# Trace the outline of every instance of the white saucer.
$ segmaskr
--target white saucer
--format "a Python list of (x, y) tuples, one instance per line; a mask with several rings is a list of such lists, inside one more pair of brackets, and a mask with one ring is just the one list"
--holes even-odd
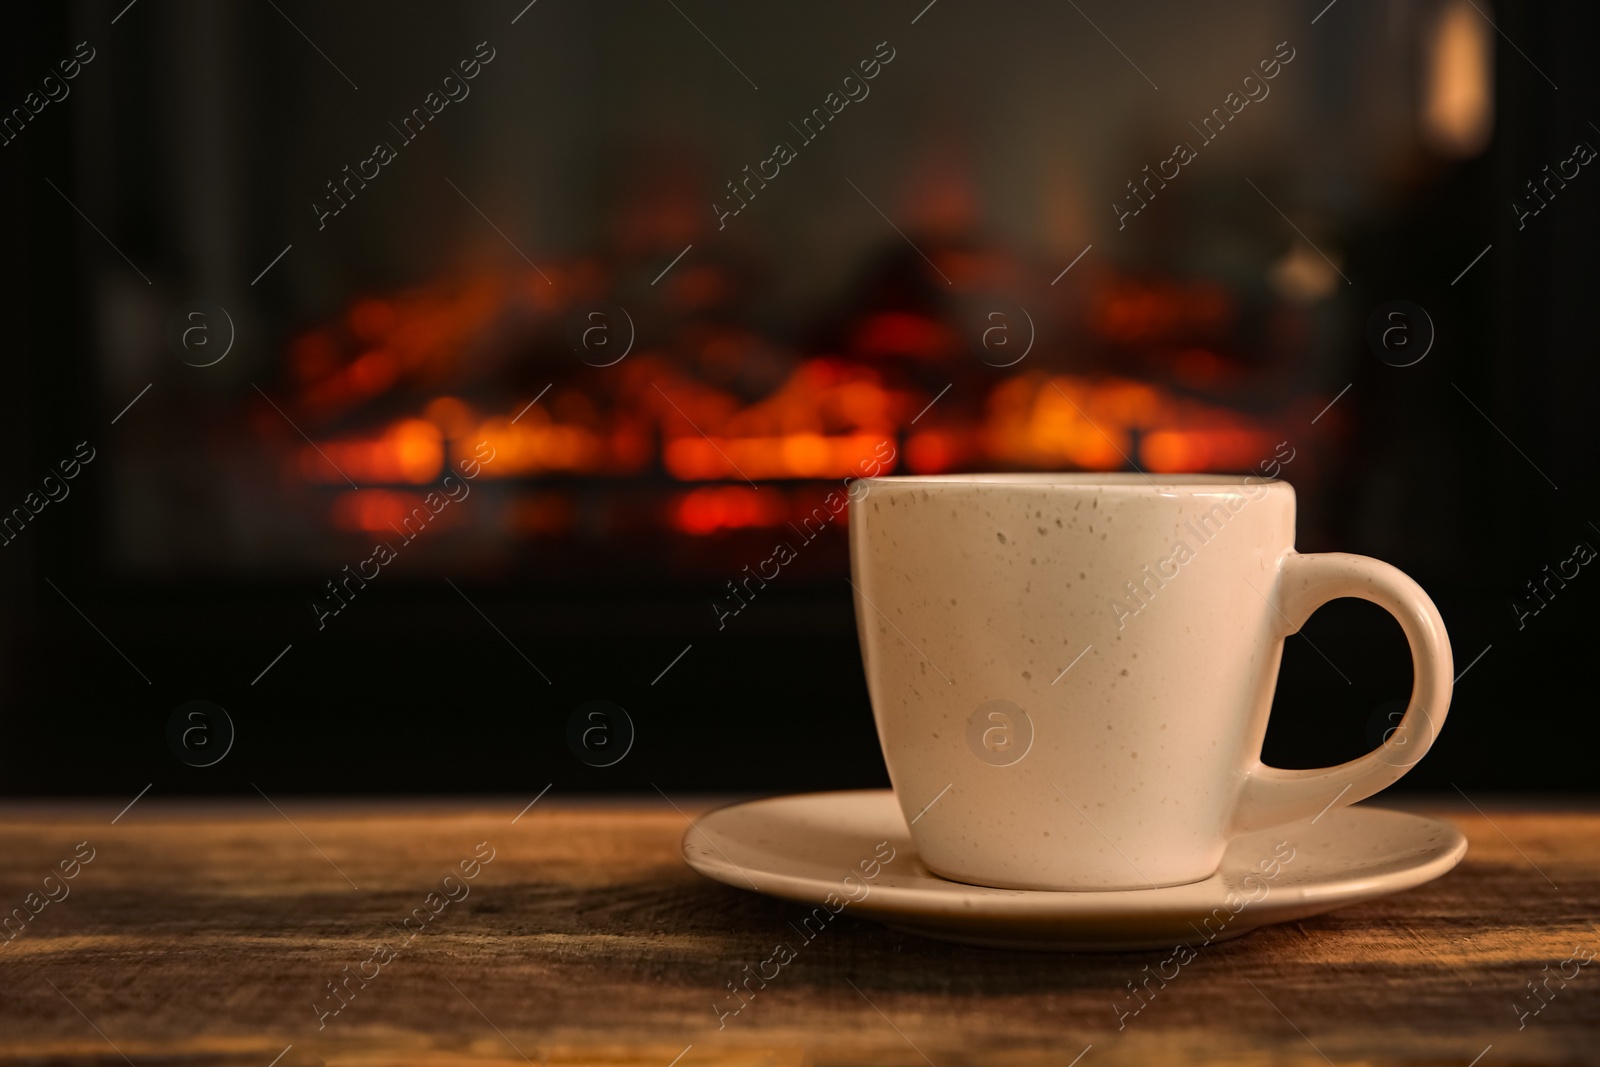
[[(1452, 824), (1380, 808), (1351, 807), (1330, 811), (1317, 820), (1241, 837), (1229, 846), (1220, 870), (1205, 881), (1172, 887), (1106, 892), (1057, 892), (993, 889), (949, 881), (930, 873), (916, 857), (902, 813), (889, 789), (785, 796), (734, 805), (708, 813), (685, 833), (682, 852), (692, 868), (717, 881), (820, 907), (819, 927), (848, 896), (857, 896), (840, 911), (929, 938), (1011, 949), (1099, 951), (1192, 947), (1416, 887), (1450, 871), (1466, 853), (1466, 839)], [(1293, 850), (1292, 858), (1276, 866), (1276, 877), (1266, 875), (1280, 841)], [(875, 847), (886, 840), (895, 853), (890, 863), (875, 862)]]

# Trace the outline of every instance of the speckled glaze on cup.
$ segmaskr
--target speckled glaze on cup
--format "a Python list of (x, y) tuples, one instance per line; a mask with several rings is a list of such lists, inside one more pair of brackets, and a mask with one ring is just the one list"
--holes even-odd
[[(943, 878), (999, 888), (1074, 890), (1140, 889), (1195, 882), (1216, 872), (1229, 841), (1242, 834), (1307, 819), (1367, 797), (1397, 780), (1428, 750), (1448, 711), (1453, 667), (1443, 622), (1426, 594), (1403, 572), (1366, 556), (1294, 552), (1295, 495), (1288, 482), (1221, 476), (1007, 474), (873, 478), (850, 506), (850, 537), (856, 616), (871, 701), (892, 784), (923, 864)], [(1261, 764), (1260, 754), (1285, 639), (1328, 599), (1367, 598), (1395, 614), (1411, 645), (1415, 685), (1404, 719), (1378, 749), (1337, 767), (1286, 771)]]

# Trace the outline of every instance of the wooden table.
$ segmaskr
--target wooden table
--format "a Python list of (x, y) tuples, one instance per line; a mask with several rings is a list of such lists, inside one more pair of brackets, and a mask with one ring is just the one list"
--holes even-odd
[[(1600, 1062), (1600, 962), (1585, 966), (1520, 1027), (1515, 1005), (1534, 1006), (1529, 990), (1575, 952), (1600, 949), (1600, 815), (1591, 810), (1430, 805), (1466, 832), (1471, 851), (1457, 870), (1413, 892), (1212, 946), (1120, 1032), (1112, 1005), (1160, 954), (1045, 955), (966, 948), (921, 940), (843, 915), (720, 1031), (713, 1005), (745, 966), (767, 957), (801, 907), (714, 884), (686, 869), (677, 850), (687, 819), (711, 804), (655, 801), (565, 802), (552, 793), (514, 820), (524, 801), (394, 805), (270, 802), (168, 803), (147, 796), (112, 823), (122, 803), (0, 804), (0, 906), (32, 916), (10, 942), (0, 938), (0, 1064), (441, 1064), (854, 1064), (958, 1066), (976, 1061), (1054, 1067), (1173, 1063), (1438, 1064), (1492, 1066)], [(47, 872), (93, 849), (72, 880), (43, 882)], [(344, 979), (348, 1002), (332, 1016), (330, 984)]]

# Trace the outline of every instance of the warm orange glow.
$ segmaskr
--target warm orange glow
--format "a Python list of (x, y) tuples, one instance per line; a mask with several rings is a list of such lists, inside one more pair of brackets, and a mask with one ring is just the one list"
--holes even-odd
[(937, 431), (926, 431), (915, 434), (906, 443), (906, 463), (913, 474), (933, 474), (946, 472), (951, 469), (961, 450), (958, 436)]
[(985, 429), (989, 453), (1015, 465), (1045, 469), (1060, 467), (1094, 470), (1121, 470), (1130, 446), (1128, 427), (1104, 408), (1099, 384), (1068, 377), (1046, 379), (1040, 375), (1023, 375), (1003, 383), (990, 394), (989, 415)]
[(616, 464), (615, 469), (622, 472), (639, 472), (647, 469), (655, 456), (654, 442), (647, 425), (640, 421), (625, 420), (614, 428), (607, 443)]
[(720, 486), (695, 489), (680, 497), (673, 510), (674, 525), (682, 531), (694, 534), (707, 534), (717, 530), (774, 526), (784, 523), (788, 517), (788, 503), (781, 493), (769, 490), (764, 492), (738, 486)]
[(442, 463), (442, 445), (438, 428), (426, 421), (413, 419), (401, 423), (392, 429), (387, 439), (392, 443), (402, 478), (413, 483), (430, 482), (439, 476)]
[(1164, 473), (1216, 470), (1245, 470), (1256, 466), (1273, 455), (1273, 435), (1264, 431), (1238, 427), (1220, 427), (1215, 429), (1165, 430), (1152, 433), (1141, 442), (1140, 460), (1147, 470)]
[(472, 408), (460, 399), (453, 397), (440, 397), (428, 403), (423, 410), (423, 417), (437, 426), (446, 438), (455, 440), (467, 437), (476, 425), (476, 419)]
[(1422, 131), (1427, 142), (1440, 153), (1455, 158), (1475, 156), (1487, 147), (1493, 124), (1493, 43), (1487, 18), (1467, 0), (1452, 0), (1439, 15), (1427, 47), (1426, 70), (1422, 106)]
[(364, 354), (350, 369), (349, 377), (351, 384), (365, 394), (376, 394), (386, 389), (395, 379), (397, 371), (396, 362), (392, 354), (380, 349)]
[[(691, 412), (700, 429), (715, 436), (719, 430), (732, 436), (758, 436), (807, 432), (838, 433), (855, 430), (893, 430), (905, 415), (915, 413), (908, 399), (885, 388), (876, 370), (824, 357), (803, 362), (772, 395), (741, 409), (735, 397), (696, 390), (691, 383), (681, 383), (668, 392), (681, 407), (686, 404), (677, 391), (688, 389), (701, 398), (699, 413)], [(677, 434), (695, 432), (680, 416), (673, 418), (670, 408), (661, 421), (666, 432)]]
[[(1031, 361), (998, 378), (958, 361), (975, 358), (949, 313), (881, 309), (863, 314), (844, 330), (840, 353), (801, 353), (745, 327), (699, 321), (677, 339), (644, 341), (615, 367), (561, 364), (560, 322), (581, 303), (614, 293), (615, 280), (598, 260), (533, 271), (488, 273), (356, 301), (342, 314), (297, 338), (290, 347), (290, 374), (298, 395), (284, 406), (319, 442), (294, 452), (294, 471), (306, 481), (339, 489), (331, 517), (339, 530), (380, 532), (410, 513), (420, 500), (402, 489), (438, 482), (450, 457), (472, 455), (483, 442), (496, 454), (476, 477), (522, 481), (494, 513), (500, 530), (524, 536), (569, 536), (579, 523), (579, 499), (568, 483), (526, 484), (548, 477), (671, 479), (686, 485), (658, 504), (657, 521), (686, 534), (780, 527), (806, 518), (828, 488), (813, 484), (786, 491), (772, 482), (830, 482), (905, 469), (917, 475), (979, 469), (1207, 471), (1251, 469), (1270, 456), (1279, 437), (1265, 421), (1183, 392), (1224, 387), (1244, 371), (1231, 355), (1237, 304), (1228, 290), (1215, 282), (1136, 279), (1106, 271), (1087, 276), (1089, 352), (1164, 367), (1163, 384), (1124, 376), (1056, 373), (1035, 368), (1065, 364), (1044, 338)], [(678, 309), (728, 299), (729, 276), (703, 264), (677, 272), (671, 304)], [(515, 393), (485, 391), (495, 365), (483, 353), (527, 340), (529, 365), (549, 360), (548, 372), (530, 370)], [(1001, 256), (943, 251), (940, 263), (961, 285), (990, 285), (1007, 267)], [(386, 411), (416, 412), (361, 435), (332, 436), (329, 426), (348, 426), (358, 410), (380, 396)], [(582, 520), (629, 525), (640, 521), (632, 506)], [(347, 492), (346, 476), (364, 488)]]
[[(875, 450), (886, 438), (879, 434), (832, 436), (797, 434), (774, 437), (726, 438), (681, 437), (668, 442), (663, 460), (670, 475), (684, 481), (713, 480), (824, 478), (837, 479), (861, 475), (863, 464), (874, 458)], [(888, 473), (894, 465), (887, 462), (878, 473)]]
[[(984, 430), (990, 456), (1012, 465), (1048, 469), (1060, 467), (1093, 470), (1121, 470), (1135, 459), (1148, 468), (1165, 472), (1249, 469), (1272, 454), (1274, 434), (1247, 417), (1191, 400), (1182, 399), (1143, 383), (1119, 379), (1084, 379), (1068, 376), (1022, 375), (1000, 384), (991, 395), (989, 417)], [(1136, 434), (1140, 438), (1138, 458), (1133, 455)]]
[[(981, 426), (945, 425), (918, 430), (903, 440), (905, 465), (914, 473), (936, 473), (978, 465), (1044, 469), (1121, 470), (1133, 462), (1161, 472), (1247, 469), (1272, 452), (1273, 433), (1246, 417), (1131, 380), (1033, 373), (1003, 381), (990, 392), (987, 416)], [(804, 364), (789, 383), (768, 399), (740, 410), (724, 393), (673, 382), (678, 408), (654, 411), (662, 436), (661, 465), (678, 481), (833, 480), (894, 471), (901, 456), (886, 460), (881, 450), (902, 442), (892, 414), (906, 409), (899, 396), (866, 379), (840, 380), (837, 366)], [(439, 398), (425, 406), (426, 419), (401, 420), (375, 440), (333, 441), (300, 452), (300, 472), (311, 481), (333, 484), (344, 480), (329, 460), (358, 482), (425, 484), (443, 473), (443, 438), (489, 443), (497, 457), (480, 475), (496, 480), (552, 473), (621, 474), (647, 472), (654, 459), (654, 438), (647, 422), (602, 412), (585, 396), (562, 395), (524, 411), (514, 424), (505, 414), (478, 421), (467, 404), (455, 398)], [(769, 524), (771, 513), (756, 520), (733, 497), (709, 496), (679, 506), (673, 521), (685, 529)], [(780, 433), (730, 434), (731, 428), (878, 422), (878, 428), (832, 433), (809, 428)], [(715, 428), (702, 437), (684, 417), (691, 410), (700, 428)], [(561, 421), (551, 408), (575, 421)]]
[(366, 489), (341, 492), (333, 502), (332, 517), (335, 527), (343, 530), (359, 532), (378, 532), (391, 530), (415, 509), (423, 506), (422, 498), (414, 494), (380, 489)]
[(802, 433), (782, 437), (780, 446), (783, 466), (798, 477), (822, 477), (833, 473), (831, 468), (832, 452), (829, 441), (820, 434)]
[(443, 464), (443, 445), (439, 429), (427, 420), (411, 419), (395, 423), (378, 439), (326, 441), (319, 446), (307, 446), (299, 451), (299, 464), (302, 475), (309, 481), (335, 484), (344, 482), (347, 477), (357, 482), (378, 484), (403, 482), (418, 484), (432, 482), (441, 475)]
[(627, 433), (608, 436), (581, 424), (556, 422), (540, 407), (529, 408), (514, 424), (509, 416), (492, 418), (478, 425), (470, 434), (474, 442), (487, 441), (497, 454), (494, 463), (483, 470), (484, 477), (503, 478), (554, 472), (595, 473), (622, 473), (639, 468), (639, 450)]
[[(296, 341), (293, 349), (295, 374), (306, 386), (302, 401), (315, 415), (327, 415), (357, 405), (400, 382), (420, 377), (437, 378), (449, 371), (469, 349), (470, 342), (487, 334), (508, 308), (539, 303), (526, 294), (539, 292), (539, 300), (548, 300), (548, 294), (528, 287), (527, 275), (519, 274), (484, 274), (461, 282), (450, 282), (397, 294), (391, 298), (358, 300), (342, 319)], [(526, 271), (547, 291), (552, 285), (534, 273)]]

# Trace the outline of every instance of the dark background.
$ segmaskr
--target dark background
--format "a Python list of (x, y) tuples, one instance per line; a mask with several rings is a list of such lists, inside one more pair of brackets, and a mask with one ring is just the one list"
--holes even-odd
[[(14, 107), (82, 39), (97, 56), (0, 154), (8, 309), (0, 504), (10, 509), (86, 438), (98, 457), (0, 553), (0, 789), (11, 795), (264, 792), (355, 793), (598, 791), (773, 791), (885, 784), (855, 642), (841, 526), (720, 633), (709, 605), (774, 539), (759, 528), (688, 537), (660, 521), (675, 481), (656, 463), (623, 478), (566, 474), (484, 485), (464, 524), (428, 534), (321, 632), (307, 607), (324, 582), (371, 547), (328, 523), (333, 489), (291, 485), (277, 474), (302, 442), (263, 402), (258, 387), (322, 440), (403, 415), (406, 397), (380, 396), (323, 425), (294, 401), (293, 344), (361, 299), (482, 272), (600, 263), (598, 294), (635, 312), (643, 351), (685, 360), (697, 328), (728, 332), (738, 387), (758, 400), (762, 346), (804, 356), (834, 351), (872, 308), (903, 307), (951, 324), (967, 346), (931, 372), (891, 370), (958, 411), (1008, 375), (1030, 369), (1173, 385), (1160, 353), (1110, 345), (1082, 325), (1105, 279), (1222, 286), (1238, 313), (1217, 344), (1234, 373), (1204, 398), (1296, 443), (1302, 550), (1375, 554), (1413, 574), (1441, 607), (1463, 676), (1442, 739), (1397, 790), (1592, 792), (1597, 732), (1590, 671), (1599, 589), (1585, 569), (1520, 629), (1512, 601), (1581, 542), (1600, 543), (1594, 462), (1596, 208), (1588, 167), (1520, 231), (1511, 203), (1579, 139), (1595, 145), (1595, 10), (1570, 4), (1478, 5), (1494, 18), (1493, 132), (1481, 153), (1431, 155), (1414, 132), (1427, 30), (1450, 4), (1284, 3), (1083, 5), (1114, 46), (1072, 8), (893, 5), (537, 4), (426, 5), (136, 3), (46, 5), (9, 15), (1, 103)], [(1290, 767), (1329, 764), (1371, 748), (1409, 689), (1409, 660), (1398, 627), (1378, 608), (1346, 600), (1324, 609), (1288, 647), (1265, 758)], [(1007, 303), (1045, 307), (1033, 362), (1000, 372), (973, 353), (972, 309), (940, 292), (919, 257), (843, 179), (848, 178), (936, 259), (985, 249), (1023, 268)], [(1105, 205), (1181, 131), (1287, 37), (1298, 54), (1256, 105), (1123, 232)], [(706, 204), (883, 39), (898, 52), (862, 100), (722, 232)], [(483, 39), (498, 52), (471, 90), (322, 232), (307, 204)], [(528, 339), (482, 338), (490, 370), (426, 385), (438, 394), (495, 395), (512, 415), (546, 382), (604, 382), (562, 347), (571, 304), (532, 317)], [(1398, 298), (1426, 307), (1438, 336), (1426, 360), (1404, 369), (1382, 362), (1362, 338), (1374, 309)], [(191, 698), (226, 707), (239, 736), (216, 766), (186, 767), (167, 745), (168, 716)], [(638, 738), (616, 766), (587, 767), (566, 743), (569, 717), (594, 698), (627, 708)], [(237, 345), (217, 367), (187, 367), (168, 339), (171, 315), (196, 298), (229, 308)], [(1349, 283), (1290, 299), (1263, 280), (1297, 240), (1247, 178), (1331, 256)], [(487, 522), (546, 490), (580, 519), (546, 535)], [(708, 305), (683, 295), (689, 277), (722, 286)], [(692, 242), (665, 290), (645, 284)], [(1089, 243), (1094, 250), (1054, 289), (1047, 282)], [(784, 490), (820, 501), (827, 479)]]

